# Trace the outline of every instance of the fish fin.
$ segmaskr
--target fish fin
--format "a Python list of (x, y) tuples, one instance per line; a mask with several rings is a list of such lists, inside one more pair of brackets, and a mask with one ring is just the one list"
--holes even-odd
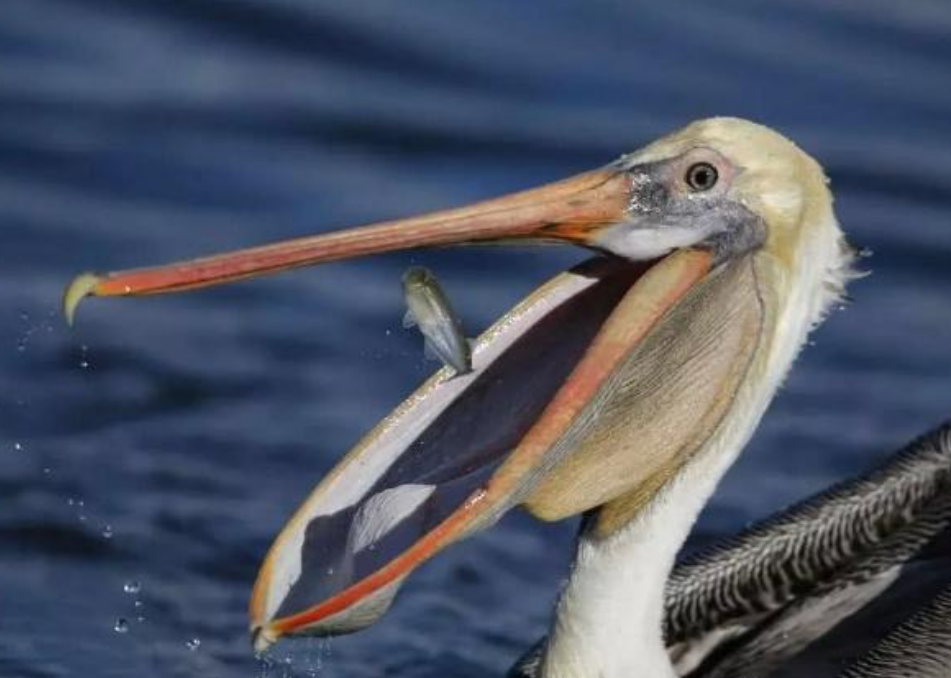
[(416, 318), (411, 310), (407, 309), (403, 317), (402, 322), (402, 326), (407, 329), (416, 326), (417, 324)]
[(427, 360), (443, 362), (438, 352), (427, 337), (424, 341), (424, 355)]

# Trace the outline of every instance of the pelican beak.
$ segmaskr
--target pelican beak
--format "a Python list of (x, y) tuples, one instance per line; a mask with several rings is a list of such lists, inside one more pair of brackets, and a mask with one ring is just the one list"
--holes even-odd
[[(547, 282), (487, 330), (474, 344), (471, 373), (455, 376), (442, 369), (373, 430), (321, 482), (278, 535), (261, 568), (249, 605), (252, 637), (259, 652), (283, 635), (347, 633), (372, 624), (387, 608), (400, 584), (414, 569), (448, 545), (490, 525), (511, 508), (522, 504), (539, 517), (552, 520), (606, 505), (605, 531), (638, 505), (637, 498), (655, 490), (698, 441), (705, 440), (727, 405), (757, 336), (758, 303), (746, 254), (761, 242), (762, 222), (728, 192), (735, 170), (726, 158), (707, 147), (661, 156), (649, 147), (647, 153), (553, 184), (458, 209), (153, 268), (77, 278), (64, 295), (68, 318), (84, 296), (144, 295), (190, 289), (323, 262), (406, 248), (512, 240), (565, 242), (621, 255), (594, 259)], [(704, 361), (714, 344), (726, 352)]]
[(102, 274), (82, 273), (68, 287), (63, 298), (63, 310), (68, 321), (72, 321), (78, 304), (87, 296), (129, 296), (168, 293), (214, 285), (316, 264), (380, 253), (414, 248), (507, 241), (561, 242), (594, 247), (598, 230), (625, 219), (632, 188), (631, 180), (620, 168), (608, 167), (544, 186), (457, 209), (267, 245), (166, 265)]

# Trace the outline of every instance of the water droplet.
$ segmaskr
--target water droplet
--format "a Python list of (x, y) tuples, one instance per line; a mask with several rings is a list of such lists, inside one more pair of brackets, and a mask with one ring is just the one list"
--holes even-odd
[(144, 601), (138, 599), (134, 601), (134, 608), (139, 609), (143, 608), (144, 606)]
[(52, 473), (52, 469), (49, 467), (44, 467), (42, 470), (43, 474), (48, 476), (49, 475)]
[(186, 646), (188, 650), (193, 651), (197, 650), (201, 644), (201, 640), (196, 637), (186, 642)]
[(88, 369), (90, 365), (88, 360), (84, 359), (80, 361), (79, 366), (83, 369)]
[(129, 628), (128, 621), (124, 618), (120, 617), (116, 619), (113, 628), (116, 633), (124, 634), (128, 632)]
[(111, 525), (107, 524), (103, 526), (102, 534), (103, 538), (107, 539), (111, 539), (113, 536), (113, 529)]
[(70, 506), (74, 506), (75, 504), (75, 500), (72, 498), (68, 498), (67, 501), (67, 505)]
[(126, 581), (123, 587), (124, 592), (128, 594), (138, 594), (141, 590), (141, 583), (136, 580), (130, 580)]
[(22, 444), (18, 442), (15, 442), (13, 446), (15, 451), (22, 451), (24, 448)]

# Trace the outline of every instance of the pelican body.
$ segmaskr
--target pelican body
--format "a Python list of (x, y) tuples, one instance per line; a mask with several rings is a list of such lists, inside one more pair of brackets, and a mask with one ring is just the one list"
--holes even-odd
[(82, 297), (150, 294), (188, 289), (329, 261), (407, 248), (501, 241), (556, 242), (582, 246), (601, 255), (543, 284), (474, 341), (471, 374), (448, 381), (436, 375), (365, 436), (314, 489), (282, 529), (265, 558), (250, 598), (250, 630), (258, 652), (283, 636), (341, 634), (365, 628), (384, 614), (400, 585), (417, 566), (454, 542), (489, 526), (517, 505), (546, 521), (584, 514), (571, 573), (555, 608), (547, 637), (533, 657), (533, 674), (547, 678), (667, 678), (678, 675), (697, 653), (668, 648), (664, 633), (671, 616), (665, 592), (679, 585), (674, 562), (698, 514), (749, 439), (809, 334), (840, 296), (852, 272), (852, 255), (836, 220), (821, 166), (789, 140), (766, 127), (729, 117), (698, 121), (608, 165), (553, 184), (465, 207), (164, 266), (80, 278), (65, 296), (68, 316)]

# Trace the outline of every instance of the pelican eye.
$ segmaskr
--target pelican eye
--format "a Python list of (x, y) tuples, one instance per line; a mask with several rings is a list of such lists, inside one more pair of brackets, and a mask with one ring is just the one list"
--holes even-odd
[(717, 170), (712, 164), (705, 162), (699, 162), (690, 166), (687, 171), (685, 176), (685, 180), (688, 186), (694, 191), (700, 192), (709, 190), (715, 186), (719, 178), (719, 174)]

